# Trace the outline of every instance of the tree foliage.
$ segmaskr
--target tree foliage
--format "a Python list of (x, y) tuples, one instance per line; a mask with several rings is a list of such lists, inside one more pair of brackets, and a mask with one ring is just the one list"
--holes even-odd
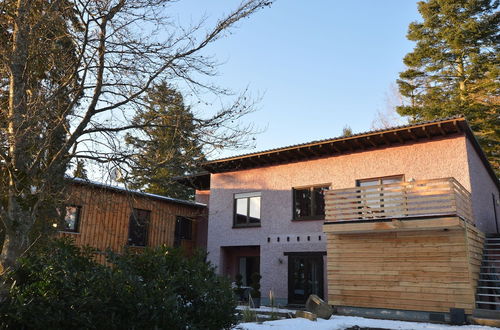
[(143, 111), (137, 114), (133, 121), (142, 128), (135, 135), (127, 134), (126, 141), (136, 152), (133, 158), (134, 162), (130, 175), (130, 187), (137, 189), (145, 188), (147, 192), (183, 199), (193, 198), (193, 191), (185, 186), (174, 182), (172, 178), (193, 173), (198, 169), (200, 163), (205, 160), (203, 152), (203, 135), (200, 131), (199, 123), (190, 109), (185, 104), (183, 97), (180, 92), (169, 86), (163, 81), (148, 91), (145, 101), (146, 106)]
[[(5, 228), (5, 238), (0, 257), (0, 264), (6, 269), (15, 265), (16, 260), (31, 245), (30, 236), (36, 222), (49, 223), (43, 219), (57, 216), (56, 204), (62, 205), (64, 193), (62, 177), (70, 165), (81, 159), (95, 163), (127, 168), (133, 153), (123, 145), (126, 132), (144, 128), (132, 121), (138, 111), (144, 108), (143, 97), (155, 82), (163, 80), (188, 86), (199, 99), (207, 93), (221, 98), (232, 93), (209, 83), (209, 78), (216, 73), (217, 62), (202, 50), (223, 36), (236, 24), (271, 3), (263, 0), (245, 0), (238, 7), (209, 27), (202, 20), (199, 24), (182, 25), (167, 15), (176, 1), (160, 0), (85, 0), (81, 1), (59, 0), (7, 0), (0, 3), (0, 100), (1, 104), (0, 125), (0, 218)], [(237, 146), (243, 144), (250, 128), (238, 124), (238, 120), (253, 109), (243, 94), (233, 98), (232, 102), (225, 104), (214, 114), (206, 114), (200, 124), (209, 135), (205, 138), (205, 146)]]
[(190, 257), (183, 256), (179, 250), (163, 248), (147, 249), (141, 254), (108, 255), (109, 266), (98, 264), (93, 259), (95, 251), (76, 247), (67, 240), (54, 240), (29, 251), (20, 261), (16, 268), (9, 271), (5, 277), (12, 285), (5, 303), (0, 304), (0, 328), (13, 329), (215, 329), (228, 329), (235, 324), (235, 302), (229, 282), (216, 274), (213, 267), (204, 261), (204, 255), (200, 254)]
[(401, 115), (410, 116), (412, 120), (426, 120), (461, 114), (466, 116), (494, 168), (500, 171), (500, 100), (499, 96), (500, 88), (500, 39), (500, 14), (498, 10), (499, 2), (495, 0), (428, 0), (418, 2), (418, 9), (423, 18), (423, 22), (414, 22), (409, 25), (408, 39), (416, 42), (414, 50), (406, 55), (403, 61), (408, 69), (401, 73), (398, 82), (400, 92), (408, 100), (407, 104), (398, 107), (398, 111)]

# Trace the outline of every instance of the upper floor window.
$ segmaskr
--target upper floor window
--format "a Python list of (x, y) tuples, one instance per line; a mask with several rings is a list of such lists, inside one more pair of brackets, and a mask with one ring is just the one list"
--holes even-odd
[(362, 205), (358, 207), (365, 209), (363, 214), (368, 217), (373, 216), (384, 217), (383, 213), (386, 213), (385, 207), (394, 212), (395, 208), (400, 207), (401, 199), (399, 195), (401, 193), (401, 189), (398, 185), (384, 186), (386, 185), (399, 183), (403, 181), (403, 175), (398, 175), (396, 176), (382, 177), (378, 178), (362, 179), (356, 181), (356, 186), (364, 188), (360, 190), (361, 195), (359, 197)]
[(251, 193), (247, 193), (235, 194), (234, 199), (234, 227), (245, 226), (260, 226), (261, 216), (261, 192), (253, 192)]
[(72, 205), (64, 207), (66, 212), (62, 226), (61, 231), (74, 232), (78, 232), (79, 228), (81, 210), (81, 206)]
[(324, 192), (329, 189), (329, 185), (322, 185), (320, 186), (315, 186), (299, 188), (294, 188), (293, 191), (294, 219), (297, 220), (323, 220), (325, 216), (325, 209)]
[(177, 216), (176, 219), (175, 231), (174, 236), (174, 247), (180, 247), (181, 245), (181, 240), (192, 240), (192, 234), (193, 228), (192, 224), (193, 220), (189, 218), (181, 216)]
[(136, 209), (134, 208), (130, 217), (129, 224), (129, 230), (128, 245), (133, 246), (146, 246), (148, 238), (148, 231), (150, 216), (150, 211), (146, 210)]

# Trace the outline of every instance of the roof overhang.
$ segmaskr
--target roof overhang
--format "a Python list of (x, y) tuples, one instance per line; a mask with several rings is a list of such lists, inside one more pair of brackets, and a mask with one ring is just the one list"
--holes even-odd
[(173, 180), (185, 186), (193, 188), (197, 190), (209, 190), (210, 188), (210, 173), (208, 172), (201, 172), (196, 174), (184, 176), (176, 177), (173, 178)]
[(345, 137), (340, 137), (274, 149), (232, 157), (214, 160), (204, 163), (202, 167), (210, 173), (221, 173), (295, 162), (370, 150), (414, 143), (426, 142), (427, 141), (466, 135), (471, 142), (490, 175), (499, 187), (498, 179), (464, 117), (452, 117), (445, 119), (425, 122), (363, 133)]

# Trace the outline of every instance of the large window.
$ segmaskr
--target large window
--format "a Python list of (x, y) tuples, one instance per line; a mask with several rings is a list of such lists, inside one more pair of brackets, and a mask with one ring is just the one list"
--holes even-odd
[(401, 190), (399, 186), (391, 186), (387, 187), (382, 185), (399, 183), (403, 181), (403, 175), (399, 175), (397, 176), (365, 179), (357, 180), (355, 184), (359, 187), (363, 187), (364, 189), (359, 191), (362, 193), (360, 197), (362, 206), (359, 207), (365, 209), (364, 215), (368, 217), (384, 217), (385, 207), (393, 210), (396, 208), (401, 207)]
[(261, 192), (254, 192), (252, 193), (247, 193), (235, 194), (234, 201), (234, 227), (253, 226), (260, 226), (261, 218)]
[(146, 210), (137, 209), (133, 209), (131, 216), (130, 215), (129, 230), (128, 245), (133, 246), (146, 246), (148, 237), (148, 231), (150, 216), (150, 211)]
[(174, 236), (174, 247), (180, 247), (181, 245), (181, 240), (192, 240), (192, 224), (193, 220), (189, 218), (181, 216), (177, 216), (176, 219), (175, 231)]
[(78, 232), (79, 228), (81, 210), (81, 206), (71, 205), (70, 206), (66, 206), (65, 211), (66, 211), (63, 224), (62, 225), (61, 231), (74, 232)]
[(321, 186), (316, 186), (300, 188), (294, 188), (293, 191), (294, 219), (297, 220), (323, 220), (325, 216), (325, 211), (324, 192), (329, 189), (329, 185), (323, 185)]

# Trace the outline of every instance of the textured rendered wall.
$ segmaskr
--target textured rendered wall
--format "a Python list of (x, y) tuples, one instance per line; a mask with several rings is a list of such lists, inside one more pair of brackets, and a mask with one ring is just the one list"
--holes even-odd
[[(469, 183), (465, 136), (410, 144), (313, 160), (226, 173), (212, 174), (209, 215), (208, 244), (209, 259), (219, 267), (221, 260), (221, 246), (261, 245), (261, 271), (263, 278), (261, 283), (263, 297), (267, 296), (270, 289), (274, 290), (276, 297), (286, 299), (288, 294), (287, 281), (288, 264), (283, 252), (326, 251), (326, 244), (322, 229), (322, 221), (292, 221), (292, 187), (329, 183), (332, 189), (354, 187), (356, 179), (403, 174), (406, 180), (413, 178), (417, 180), (447, 177), (455, 177), (467, 190), (471, 189)], [(234, 193), (261, 191), (261, 228), (232, 228), (233, 220), (233, 203)], [(287, 236), (292, 236), (290, 242), (285, 241)], [(300, 236), (300, 242), (296, 241), (296, 236)]]
[[(473, 211), (477, 226), (485, 233), (498, 233), (497, 228), (500, 228), (500, 206), (498, 202), (500, 193), (492, 178), (491, 178), (471, 143), (467, 140), (468, 161), (470, 176), (470, 184), (471, 188), (469, 190), (472, 194)], [(497, 225), (495, 225), (495, 217), (492, 194), (495, 196), (496, 201)]]

